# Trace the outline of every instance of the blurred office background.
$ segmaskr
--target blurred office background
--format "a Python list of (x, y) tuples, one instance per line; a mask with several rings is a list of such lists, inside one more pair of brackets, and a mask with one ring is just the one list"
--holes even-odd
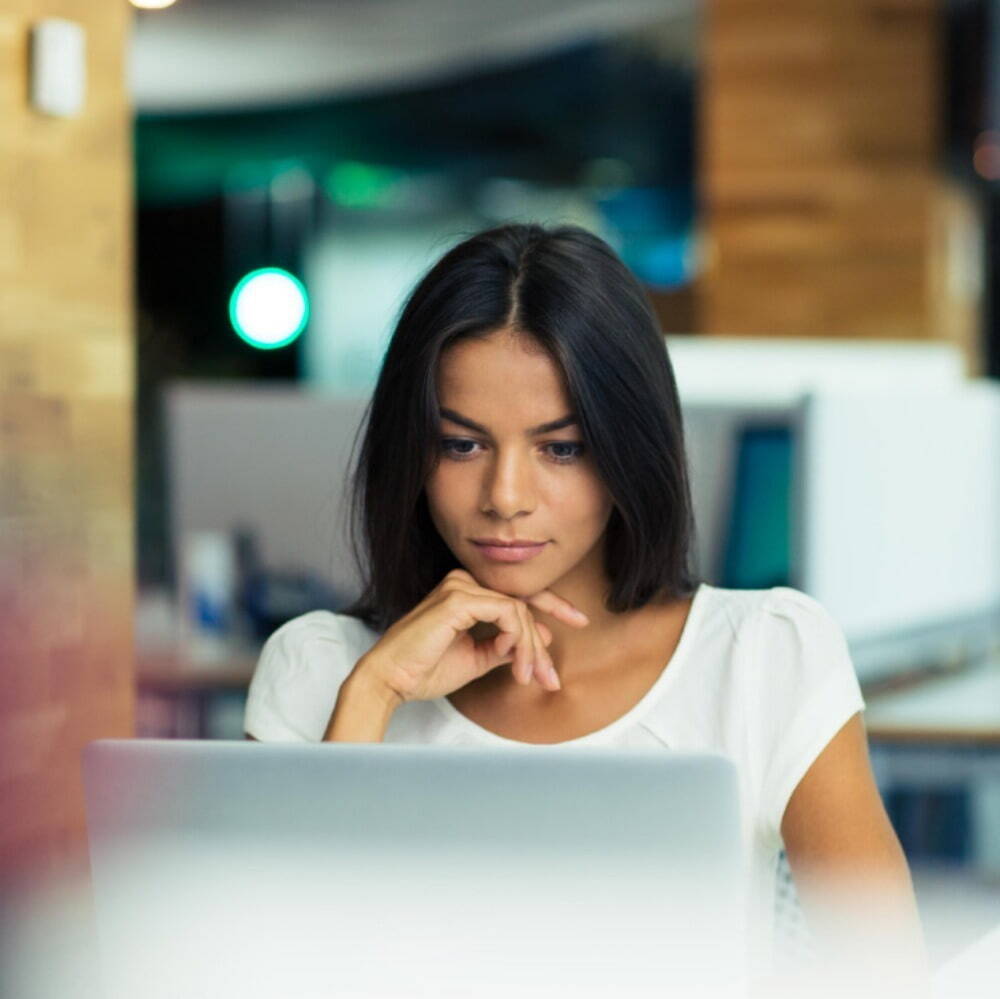
[[(0, 15), (5, 54), (4, 194), (0, 228), (5, 307), (0, 317), (0, 623), (4, 872), (60, 867), (86, 849), (78, 751), (91, 738), (131, 735), (239, 739), (246, 688), (263, 638), (290, 616), (352, 600), (358, 580), (347, 550), (344, 484), (355, 432), (403, 297), (431, 261), (471, 232), (509, 219), (580, 223), (609, 241), (646, 286), (663, 328), (684, 403), (704, 580), (723, 587), (797, 586), (823, 602), (844, 626), (868, 703), (866, 722), (880, 790), (913, 869), (937, 964), (1000, 925), (1000, 247), (1000, 7), (995, 0), (714, 0), (296, 0), (185, 0), (146, 11), (122, 2), (12, 0)], [(83, 95), (68, 111), (41, 111), (32, 86), (32, 30), (47, 17), (70, 18), (86, 35)]]

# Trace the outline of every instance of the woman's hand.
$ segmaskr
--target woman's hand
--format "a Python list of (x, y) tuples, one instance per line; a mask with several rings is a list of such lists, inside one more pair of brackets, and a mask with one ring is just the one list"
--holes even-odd
[[(534, 620), (530, 607), (535, 607), (579, 628), (590, 623), (584, 614), (547, 589), (523, 600), (482, 587), (466, 570), (454, 569), (414, 608), (391, 626), (355, 667), (391, 690), (401, 701), (434, 699), (453, 692), (498, 666), (509, 662), (516, 682), (527, 684), (535, 677), (547, 690), (557, 690), (561, 687), (546, 649), (553, 637), (547, 626)], [(477, 640), (469, 631), (482, 622), (494, 623), (500, 631), (489, 639)]]

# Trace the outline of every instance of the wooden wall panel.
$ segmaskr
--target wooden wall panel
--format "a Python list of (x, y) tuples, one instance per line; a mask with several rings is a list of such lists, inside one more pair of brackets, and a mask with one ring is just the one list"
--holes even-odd
[[(85, 820), (80, 773), (80, 749), (94, 738), (130, 736), (134, 732), (133, 603), (133, 393), (131, 113), (125, 91), (125, 49), (130, 16), (125, 0), (7, 0), (0, 11), (0, 858), (4, 880), (85, 866)], [(29, 39), (32, 22), (45, 17), (64, 17), (85, 26), (88, 95), (81, 115), (68, 119), (43, 116), (28, 106)]]
[(933, 219), (939, 187), (940, 11), (936, 0), (713, 0), (706, 6), (701, 74), (701, 189), (708, 253), (700, 304), (703, 331), (727, 334), (917, 337), (936, 336), (931, 263), (937, 231)]

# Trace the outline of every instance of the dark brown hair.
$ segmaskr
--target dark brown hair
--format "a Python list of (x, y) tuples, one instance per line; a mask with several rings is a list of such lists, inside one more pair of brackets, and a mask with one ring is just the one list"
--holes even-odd
[(476, 234), (449, 250), (426, 274), (408, 296), (386, 351), (378, 379), (358, 432), (364, 439), (350, 484), (350, 542), (364, 585), (359, 599), (340, 610), (381, 633), (423, 599), (451, 569), (462, 567), (436, 530), (429, 513), (424, 485), (439, 456), (440, 417), (436, 386), (437, 365), (444, 350), (458, 340), (484, 336), (506, 327), (536, 339), (562, 371), (583, 441), (615, 505), (607, 526), (604, 567), (611, 584), (606, 607), (616, 613), (644, 606), (653, 596), (688, 597), (698, 586), (691, 566), (695, 531), (678, 394), (665, 342), (643, 288), (605, 241), (575, 225), (507, 224)]

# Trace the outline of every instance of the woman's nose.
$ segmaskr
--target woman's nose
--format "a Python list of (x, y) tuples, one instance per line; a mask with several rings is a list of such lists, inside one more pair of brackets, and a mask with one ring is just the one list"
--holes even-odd
[(511, 451), (504, 454), (498, 453), (496, 459), (490, 466), (485, 485), (486, 499), (492, 510), (505, 519), (530, 510), (534, 508), (534, 476), (530, 456)]

